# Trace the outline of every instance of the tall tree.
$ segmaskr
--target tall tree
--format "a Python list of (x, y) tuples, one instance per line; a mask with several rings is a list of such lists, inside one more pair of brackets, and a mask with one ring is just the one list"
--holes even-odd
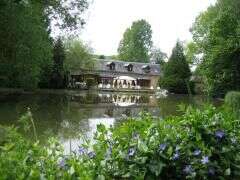
[(166, 53), (162, 52), (160, 48), (157, 48), (155, 47), (151, 49), (150, 58), (151, 61), (156, 64), (164, 65), (166, 59), (168, 58)]
[(75, 39), (71, 40), (70, 40), (65, 43), (66, 51), (66, 60), (64, 64), (65, 68), (69, 71), (73, 71), (81, 69), (93, 69), (95, 64), (93, 57), (93, 50), (88, 45), (83, 43), (82, 41)]
[(46, 18), (49, 23), (49, 29), (53, 28), (56, 29), (56, 28), (63, 31), (66, 36), (66, 32), (67, 33), (71, 35), (75, 35), (79, 34), (75, 31), (81, 29), (85, 23), (85, 20), (82, 15), (85, 12), (89, 5), (89, 1), (87, 0), (46, 0), (41, 2), (44, 6), (44, 13), (46, 16)]
[(178, 41), (172, 52), (172, 54), (168, 62), (164, 65), (163, 72), (163, 76), (161, 80), (160, 81), (160, 86), (166, 89), (171, 92), (183, 94), (188, 93), (190, 81), (191, 72), (185, 56), (184, 54), (183, 47), (182, 43)]
[(64, 70), (65, 52), (62, 40), (60, 39), (62, 38), (58, 38), (54, 45), (53, 52), (53, 67), (51, 81), (51, 87), (56, 88), (63, 88), (65, 84), (64, 80), (65, 75)]
[(42, 71), (42, 66), (45, 64), (49, 64), (51, 60), (51, 43), (47, 29), (47, 24), (43, 17), (43, 7), (41, 3), (34, 1), (25, 1), (3, 0), (0, 7), (0, 76), (3, 76), (1, 85), (12, 87), (36, 88), (40, 79)]
[(126, 30), (121, 41), (119, 45), (118, 51), (120, 59), (125, 61), (144, 62), (149, 62), (150, 56), (149, 57), (151, 46), (152, 48), (152, 34), (151, 25), (145, 20), (138, 20), (140, 21), (133, 22), (132, 26)]
[(50, 37), (51, 28), (55, 25), (52, 23), (57, 23), (58, 27), (65, 30), (71, 29), (75, 29), (84, 24), (83, 19), (81, 15), (88, 5), (87, 0), (69, 0), (65, 1), (53, 0), (40, 1), (30, 0), (1, 0), (0, 3), (0, 86), (11, 87), (20, 87), (30, 89), (38, 87), (46, 87), (52, 62), (52, 40)]
[(205, 89), (210, 95), (217, 96), (224, 96), (227, 91), (234, 90), (240, 90), (240, 23), (239, 19), (240, 15), (240, 0), (218, 0), (214, 6), (210, 6), (207, 10), (199, 15), (194, 24), (192, 29), (193, 39), (194, 46), (198, 48), (195, 55), (201, 55), (202, 58), (200, 62), (199, 71), (204, 80), (205, 84)]

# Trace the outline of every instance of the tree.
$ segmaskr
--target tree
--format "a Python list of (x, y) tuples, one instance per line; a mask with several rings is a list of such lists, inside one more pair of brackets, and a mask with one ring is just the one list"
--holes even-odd
[(218, 0), (215, 5), (210, 7), (204, 12), (199, 15), (196, 20), (193, 26), (192, 30), (193, 38), (193, 42), (197, 48), (196, 55), (200, 54), (202, 58), (199, 67), (199, 71), (204, 80), (205, 86), (205, 91), (209, 94), (213, 96), (219, 96), (223, 97), (228, 91), (233, 90), (240, 90), (240, 41), (239, 37), (240, 35), (240, 23), (239, 19), (240, 15), (240, 1), (236, 0)]
[(93, 50), (87, 45), (82, 42), (83, 41), (78, 40), (74, 39), (76, 40), (70, 40), (65, 43), (66, 51), (66, 59), (64, 67), (65, 65), (66, 70), (71, 71), (73, 71), (81, 69), (86, 69), (90, 70), (94, 68), (95, 62), (93, 58), (92, 52)]
[(120, 42), (118, 50), (119, 56), (120, 59), (125, 61), (144, 62), (149, 62), (150, 57), (149, 56), (150, 50), (152, 46), (152, 33), (151, 26), (147, 21), (143, 20), (138, 20), (140, 21), (133, 22), (132, 26), (126, 30), (123, 36), (123, 38)]
[(99, 55), (99, 59), (106, 59), (105, 55)]
[(36, 88), (41, 78), (43, 66), (51, 63), (51, 42), (47, 28), (47, 24), (44, 19), (43, 13), (43, 7), (41, 3), (34, 1), (19, 1), (19, 2), (12, 0), (2, 0), (0, 8), (0, 76), (4, 77), (0, 84), (4, 86), (11, 87), (19, 87), (29, 89)]
[(88, 8), (89, 4), (88, 0), (63, 0), (65, 1), (59, 0), (46, 0), (41, 2), (44, 7), (44, 11), (43, 12), (45, 16), (45, 20), (49, 23), (49, 30), (51, 30), (51, 28), (58, 29), (62, 31), (64, 30), (64, 34), (76, 35), (76, 31), (82, 28), (85, 23), (85, 21), (82, 15), (86, 10)]
[(0, 85), (6, 87), (18, 87), (28, 89), (33, 89), (39, 87), (44, 87), (48, 86), (49, 79), (52, 66), (52, 39), (50, 36), (51, 28), (54, 27), (53, 22), (57, 23), (59, 28), (66, 31), (69, 29), (77, 29), (78, 27), (83, 25), (83, 19), (81, 15), (88, 6), (87, 0), (69, 0), (65, 1), (53, 0), (40, 1), (30, 0), (1, 0), (0, 3)]
[(160, 85), (161, 87), (166, 89), (170, 92), (182, 94), (188, 93), (188, 92), (190, 85), (190, 80), (191, 72), (188, 63), (187, 63), (185, 55), (184, 55), (182, 43), (178, 41), (172, 52), (172, 54), (168, 62), (164, 65), (163, 72), (163, 76), (161, 80), (160, 81)]
[(53, 67), (51, 80), (51, 84), (50, 86), (54, 88), (61, 88), (65, 87), (65, 74), (64, 70), (65, 52), (64, 47), (61, 39), (59, 38), (58, 38), (54, 45), (53, 54)]
[(150, 55), (151, 59), (151, 61), (152, 61), (156, 64), (164, 65), (162, 64), (164, 64), (166, 59), (167, 59), (167, 54), (161, 51), (161, 49), (154, 47), (156, 48), (152, 48), (151, 51)]

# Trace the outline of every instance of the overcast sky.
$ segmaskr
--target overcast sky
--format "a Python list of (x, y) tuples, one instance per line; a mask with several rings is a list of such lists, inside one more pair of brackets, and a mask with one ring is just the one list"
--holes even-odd
[(92, 46), (96, 54), (112, 55), (117, 53), (117, 49), (124, 32), (132, 23), (134, 21), (141, 19), (145, 19), (151, 24), (153, 32), (153, 39), (154, 45), (161, 48), (166, 53), (170, 54), (173, 47), (177, 39), (187, 41), (191, 39), (191, 35), (189, 29), (197, 16), (200, 12), (206, 9), (209, 5), (213, 4), (216, 0), (94, 0), (94, 2), (90, 7), (87, 20), (87, 24), (81, 34), (81, 38)]

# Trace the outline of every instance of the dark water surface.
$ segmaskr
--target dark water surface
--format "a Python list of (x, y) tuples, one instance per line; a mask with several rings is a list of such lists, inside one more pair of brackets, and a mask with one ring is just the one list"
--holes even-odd
[[(123, 122), (126, 117), (135, 117), (139, 116), (140, 112), (145, 111), (150, 113), (154, 116), (162, 118), (172, 115), (178, 115), (178, 104), (193, 104), (199, 107), (210, 100), (201, 96), (196, 96), (190, 99), (188, 96), (180, 95), (170, 95), (167, 97), (163, 97), (155, 95), (134, 93), (125, 93), (91, 92), (73, 92), (75, 93), (61, 94), (49, 94), (47, 93), (35, 95), (0, 95), (0, 125), (9, 125), (20, 126), (18, 121), (19, 117), (25, 113), (28, 106), (32, 111), (38, 134), (41, 143), (45, 143), (49, 137), (58, 137), (66, 149), (77, 147), (79, 134), (83, 134), (91, 137), (96, 130), (96, 125), (101, 123), (108, 126)], [(33, 135), (32, 132), (22, 134), (32, 139)], [(215, 101), (209, 101), (215, 104), (219, 103)]]

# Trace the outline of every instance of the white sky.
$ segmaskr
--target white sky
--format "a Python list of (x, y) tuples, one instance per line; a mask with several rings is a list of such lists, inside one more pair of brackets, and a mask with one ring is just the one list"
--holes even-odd
[(178, 38), (183, 41), (192, 39), (189, 30), (192, 24), (199, 13), (207, 8), (211, 4), (212, 4), (217, 0), (94, 0), (94, 3), (90, 6), (89, 15), (85, 28), (82, 32), (80, 37), (92, 46), (96, 54), (112, 55), (117, 53), (117, 48), (125, 30), (131, 26), (132, 22), (141, 19), (146, 19), (151, 24), (153, 32), (153, 41), (155, 46), (160, 47), (163, 52), (170, 53)]

